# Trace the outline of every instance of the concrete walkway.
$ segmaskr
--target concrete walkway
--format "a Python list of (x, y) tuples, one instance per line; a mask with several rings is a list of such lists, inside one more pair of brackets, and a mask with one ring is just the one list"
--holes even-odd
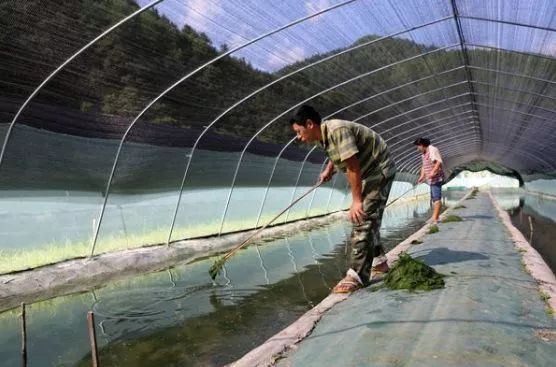
[(440, 232), (423, 237), (424, 244), (413, 245), (408, 252), (447, 276), (445, 289), (429, 292), (409, 293), (405, 291), (378, 290), (364, 289), (336, 305), (324, 315), (312, 333), (276, 362), (278, 366), (452, 366), (556, 366), (556, 321), (547, 311), (546, 304), (541, 298), (536, 281), (525, 270), (519, 253), (487, 194), (481, 193), (477, 198), (463, 201), (466, 208), (454, 210), (452, 214), (462, 216), (463, 222), (440, 224)]

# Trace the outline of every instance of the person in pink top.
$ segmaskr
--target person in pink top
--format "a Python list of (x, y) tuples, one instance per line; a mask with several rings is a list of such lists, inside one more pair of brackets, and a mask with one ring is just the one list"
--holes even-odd
[(426, 181), (430, 187), (431, 197), (433, 204), (433, 214), (432, 218), (433, 224), (437, 223), (440, 214), (441, 206), (441, 201), (442, 185), (444, 181), (443, 163), (441, 155), (437, 148), (430, 144), (430, 140), (425, 138), (419, 138), (413, 143), (416, 145), (417, 149), (422, 155), (422, 163), (421, 172), (417, 182), (421, 183)]

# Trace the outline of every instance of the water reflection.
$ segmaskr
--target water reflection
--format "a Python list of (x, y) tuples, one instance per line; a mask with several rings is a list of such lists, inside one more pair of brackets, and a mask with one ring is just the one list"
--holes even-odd
[[(90, 358), (85, 319), (87, 310), (93, 310), (97, 316), (101, 361), (103, 366), (220, 365), (234, 360), (293, 321), (324, 298), (346, 270), (348, 235), (352, 226), (346, 222), (339, 222), (287, 237), (263, 241), (240, 252), (228, 262), (221, 276), (213, 284), (207, 272), (214, 259), (208, 259), (190, 264), (181, 264), (163, 271), (124, 279), (86, 293), (71, 295), (29, 305), (29, 366), (90, 365)], [(389, 207), (385, 213), (382, 233), (385, 247), (390, 248), (422, 225), (429, 215), (429, 203), (425, 200)], [(16, 310), (0, 313), (0, 358), (8, 365), (19, 365), (18, 353), (19, 335)]]
[(529, 241), (532, 245), (541, 255), (553, 272), (556, 271), (556, 246), (554, 246), (554, 238), (556, 238), (556, 201), (544, 198), (541, 196), (529, 194), (523, 191), (513, 191), (495, 190), (493, 193), (503, 209), (507, 210), (510, 215), (512, 222), (522, 233)]

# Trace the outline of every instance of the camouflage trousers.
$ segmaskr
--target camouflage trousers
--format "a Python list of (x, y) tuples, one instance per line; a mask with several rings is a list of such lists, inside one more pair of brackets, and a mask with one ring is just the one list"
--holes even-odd
[(367, 181), (362, 193), (363, 199), (363, 208), (366, 214), (366, 220), (360, 224), (354, 224), (352, 230), (350, 243), (351, 247), (351, 255), (348, 261), (350, 268), (357, 272), (361, 280), (364, 284), (368, 283), (370, 276), (370, 271), (374, 257), (382, 256), (386, 253), (380, 242), (380, 229), (382, 217), (394, 178), (393, 175), (389, 177), (380, 176), (377, 180)]

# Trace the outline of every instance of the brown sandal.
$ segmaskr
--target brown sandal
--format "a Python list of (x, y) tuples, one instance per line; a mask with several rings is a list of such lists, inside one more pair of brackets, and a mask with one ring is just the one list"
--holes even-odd
[(376, 266), (371, 267), (370, 275), (370, 279), (373, 280), (381, 279), (382, 278), (388, 273), (390, 269), (386, 261)]
[(337, 294), (344, 294), (351, 293), (363, 287), (362, 286), (362, 285), (354, 279), (350, 277), (347, 277), (343, 279), (333, 288), (332, 293)]

